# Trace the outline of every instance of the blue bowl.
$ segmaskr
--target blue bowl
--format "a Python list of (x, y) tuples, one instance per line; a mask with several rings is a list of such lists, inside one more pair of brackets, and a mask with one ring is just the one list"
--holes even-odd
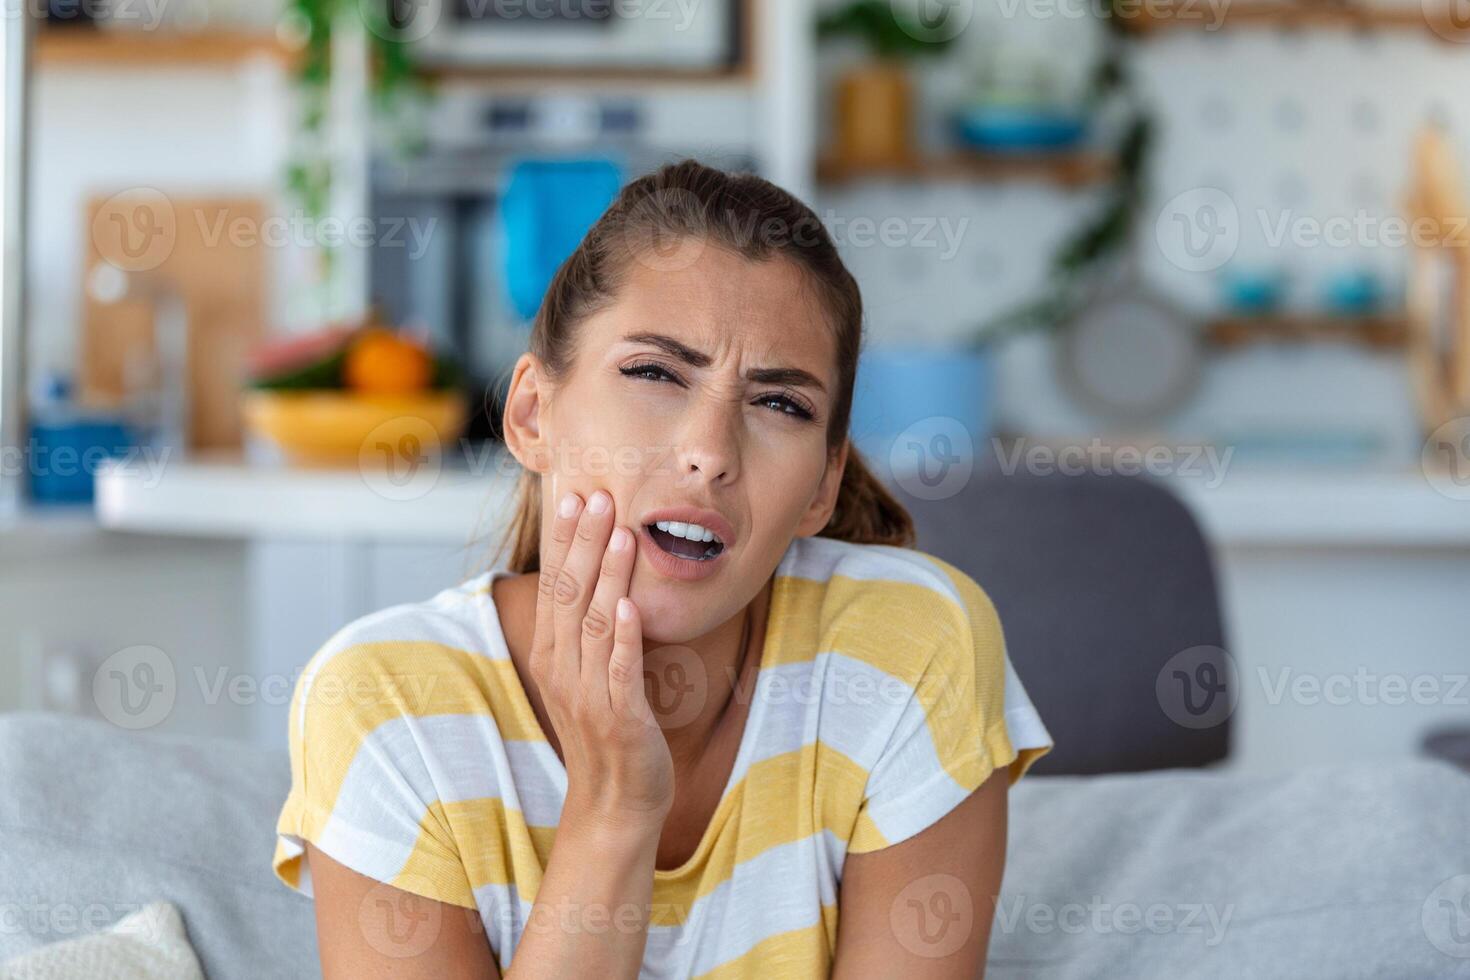
[(953, 126), (957, 139), (965, 145), (988, 150), (1014, 151), (1066, 149), (1077, 145), (1086, 137), (1088, 120), (1085, 114), (1068, 109), (999, 105), (993, 106), (974, 106), (959, 110), (954, 115)]
[(941, 439), (954, 451), (974, 457), (983, 451), (992, 427), (994, 392), (992, 355), (986, 350), (930, 349), (876, 346), (862, 351), (855, 385), (850, 430), (852, 442), (868, 461), (883, 471), (909, 466), (910, 442)]
[(1222, 298), (1227, 309), (1232, 313), (1250, 315), (1269, 313), (1278, 310), (1284, 302), (1288, 281), (1285, 273), (1275, 270), (1239, 271), (1223, 273), (1221, 278)]

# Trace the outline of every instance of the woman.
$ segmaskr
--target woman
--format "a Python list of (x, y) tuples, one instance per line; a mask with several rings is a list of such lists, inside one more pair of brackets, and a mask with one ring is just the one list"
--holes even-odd
[(291, 715), (293, 786), (279, 819), (276, 874), (315, 899), (320, 952), (327, 977), (839, 976), (976, 977), (982, 968), (1005, 855), (1007, 788), (1051, 743), (1009, 665), (995, 612), (981, 588), (953, 565), (914, 549), (910, 517), (848, 447), (847, 427), (861, 336), (861, 295), (814, 213), (773, 184), (684, 161), (630, 183), (554, 277), (512, 378), (503, 415), (507, 448), (524, 467), (509, 563), (428, 601), (384, 610), (347, 626), (315, 655), (297, 683)]

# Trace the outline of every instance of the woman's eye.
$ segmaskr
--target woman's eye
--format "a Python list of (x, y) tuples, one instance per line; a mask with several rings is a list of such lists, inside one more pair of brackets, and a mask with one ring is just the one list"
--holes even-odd
[(768, 395), (761, 398), (760, 403), (769, 405), (773, 404), (779, 406), (778, 411), (802, 419), (809, 420), (813, 418), (813, 413), (803, 405), (786, 396), (778, 395)]
[(669, 372), (660, 365), (650, 363), (631, 366), (619, 369), (623, 375), (648, 380), (676, 380)]
[[(809, 421), (815, 418), (814, 412), (790, 396), (778, 394), (771, 394), (760, 397), (755, 404), (775, 406), (777, 411), (782, 414)], [(642, 380), (657, 382), (668, 380), (679, 384), (679, 379), (664, 367), (655, 363), (645, 363), (619, 368), (620, 373), (625, 376)]]

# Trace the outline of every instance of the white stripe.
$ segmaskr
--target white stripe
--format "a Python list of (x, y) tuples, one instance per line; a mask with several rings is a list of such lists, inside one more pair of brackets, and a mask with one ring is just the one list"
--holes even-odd
[(311, 687), (317, 676), (335, 657), (357, 646), (376, 643), (425, 643), (446, 646), (493, 660), (509, 660), (509, 651), (501, 645), (491, 646), (492, 633), (483, 621), (483, 616), (496, 614), (489, 593), (479, 593), (490, 573), (486, 573), (461, 585), (444, 590), (425, 602), (395, 605), (357, 619), (341, 629), (325, 642), (308, 661), (299, 679), (296, 693), (298, 730), (302, 730)]
[(947, 573), (921, 552), (896, 546), (855, 544), (822, 537), (796, 538), (779, 565), (776, 575), (827, 582), (835, 575), (866, 581), (889, 581), (931, 588), (963, 609), (962, 601)]
[[(641, 978), (688, 977), (709, 971), (742, 955), (774, 935), (821, 923), (821, 906), (835, 904), (845, 851), (844, 843), (826, 830), (776, 847), (735, 866), (732, 876), (693, 902), (686, 920), (677, 926), (649, 926)], [(502, 969), (509, 969), (531, 913), (531, 906), (512, 885), (492, 884), (475, 889), (474, 894), (485, 927)], [(616, 928), (621, 918), (614, 908), (593, 918), (589, 909), (587, 924)]]

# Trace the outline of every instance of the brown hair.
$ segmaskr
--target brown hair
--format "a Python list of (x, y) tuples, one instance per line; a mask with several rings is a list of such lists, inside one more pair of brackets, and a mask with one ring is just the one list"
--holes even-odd
[[(847, 438), (855, 376), (863, 338), (861, 293), (816, 213), (792, 195), (757, 175), (727, 173), (691, 159), (667, 165), (628, 184), (555, 274), (533, 324), (528, 347), (553, 381), (566, 377), (575, 356), (575, 328), (584, 318), (612, 300), (627, 264), (645, 249), (686, 240), (715, 244), (754, 262), (784, 256), (806, 272), (830, 315), (835, 331), (837, 385), (827, 425), (828, 453), (835, 454)], [(848, 542), (915, 547), (915, 532), (910, 514), (874, 476), (854, 445), (849, 450), (834, 511), (819, 535)], [(541, 475), (526, 468), (521, 473), (515, 514), (496, 555), (512, 544), (509, 570), (519, 573), (538, 572), (541, 523)]]

